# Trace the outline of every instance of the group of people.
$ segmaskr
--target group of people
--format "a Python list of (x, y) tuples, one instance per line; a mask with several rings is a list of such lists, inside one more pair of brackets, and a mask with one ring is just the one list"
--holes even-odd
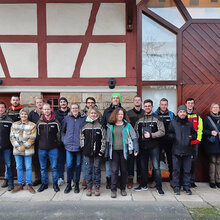
[[(142, 110), (142, 100), (140, 96), (135, 96), (133, 100), (133, 108), (127, 112), (122, 106), (120, 94), (116, 93), (111, 96), (111, 104), (101, 116), (96, 101), (93, 97), (87, 97), (85, 108), (81, 111), (78, 103), (72, 103), (68, 108), (68, 100), (64, 97), (59, 98), (59, 108), (53, 113), (50, 103), (44, 103), (42, 98), (36, 98), (36, 109), (31, 111), (21, 105), (19, 97), (11, 96), (11, 106), (7, 110), (5, 102), (0, 102), (0, 161), (4, 156), (5, 166), (5, 179), (2, 187), (6, 187), (13, 193), (23, 190), (25, 185), (30, 193), (35, 193), (33, 186), (41, 185), (37, 191), (42, 192), (48, 188), (48, 158), (51, 165), (53, 188), (56, 193), (60, 190), (59, 186), (64, 183), (65, 163), (67, 174), (67, 183), (64, 193), (70, 193), (74, 184), (74, 193), (80, 193), (79, 183), (82, 169), (84, 186), (87, 190), (86, 195), (91, 197), (93, 184), (95, 196), (100, 196), (101, 176), (101, 162), (105, 160), (106, 176), (106, 188), (111, 190), (111, 197), (116, 199), (118, 187), (121, 191), (121, 196), (127, 196), (126, 187), (130, 189), (134, 187), (134, 167), (136, 162), (138, 186), (133, 190), (138, 191), (147, 190), (149, 182), (149, 158), (152, 165), (152, 175), (156, 185), (157, 193), (163, 195), (160, 161), (161, 151), (165, 152), (168, 164), (170, 182), (175, 194), (179, 195), (182, 187), (188, 195), (192, 194), (191, 187), (196, 187), (195, 180), (195, 166), (198, 155), (198, 145), (203, 139), (204, 147), (209, 156), (210, 188), (220, 188), (220, 109), (219, 103), (213, 103), (210, 108), (210, 113), (203, 121), (201, 117), (195, 110), (195, 102), (194, 98), (188, 98), (184, 105), (178, 106), (177, 115), (168, 110), (168, 101), (165, 97), (161, 99), (158, 109), (153, 113), (153, 101), (149, 99), (144, 100)], [(17, 184), (14, 185), (12, 162), (12, 153), (15, 159), (17, 174)], [(32, 184), (32, 164), (35, 171), (35, 180)], [(26, 175), (25, 180), (23, 166), (25, 166)]]

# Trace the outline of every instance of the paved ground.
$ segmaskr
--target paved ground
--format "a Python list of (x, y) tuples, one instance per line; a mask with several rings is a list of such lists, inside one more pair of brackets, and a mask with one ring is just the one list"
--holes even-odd
[[(110, 198), (110, 191), (105, 189), (104, 184), (101, 190), (101, 196), (96, 198), (93, 194), (91, 198), (86, 196), (86, 191), (81, 190), (79, 194), (75, 194), (72, 190), (69, 194), (64, 194), (65, 184), (61, 187), (61, 191), (57, 193), (54, 192), (51, 184), (48, 189), (41, 193), (31, 194), (26, 190), (21, 191), (15, 194), (10, 193), (4, 189), (0, 188), (0, 207), (1, 213), (3, 212), (7, 213), (7, 203), (11, 204), (21, 205), (19, 213), (23, 214), (22, 207), (26, 207), (26, 204), (31, 207), (36, 207), (36, 204), (41, 206), (39, 210), (43, 210), (48, 206), (48, 215), (50, 212), (50, 208), (54, 211), (57, 206), (58, 220), (60, 215), (64, 215), (69, 219), (71, 219), (67, 211), (67, 214), (63, 208), (61, 213), (59, 212), (60, 208), (59, 204), (64, 208), (66, 203), (71, 206), (66, 206), (68, 210), (72, 211), (77, 210), (78, 219), (85, 219), (84, 214), (89, 214), (83, 208), (90, 210), (95, 210), (98, 212), (92, 211), (91, 219), (130, 219), (120, 214), (121, 210), (117, 211), (117, 206), (134, 212), (134, 216), (130, 214), (131, 216), (142, 217), (140, 219), (164, 219), (191, 219), (189, 213), (186, 208), (208, 208), (215, 207), (220, 209), (220, 189), (211, 189), (207, 183), (197, 183), (198, 187), (192, 190), (194, 194), (190, 196), (182, 192), (180, 196), (174, 195), (169, 183), (163, 183), (163, 188), (165, 192), (164, 196), (158, 195), (155, 188), (140, 192), (136, 192), (132, 190), (127, 190), (129, 196), (122, 197), (118, 191), (118, 197), (115, 199)], [(105, 205), (104, 212), (99, 207)], [(102, 214), (104, 217), (106, 213), (109, 218), (102, 218)], [(9, 212), (8, 215), (11, 217), (12, 213)], [(33, 214), (30, 208), (30, 215)], [(16, 217), (16, 207), (14, 213)], [(101, 214), (99, 218), (97, 213)], [(21, 220), (25, 218), (17, 218)], [(51, 219), (48, 217), (44, 219)], [(7, 219), (13, 219), (11, 218), (4, 218)], [(126, 213), (126, 210), (122, 211)], [(38, 187), (35, 188), (37, 191)]]

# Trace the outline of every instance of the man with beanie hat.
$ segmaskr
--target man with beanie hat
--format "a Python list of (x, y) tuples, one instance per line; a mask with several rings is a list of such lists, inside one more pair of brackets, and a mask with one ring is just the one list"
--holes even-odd
[(193, 125), (189, 120), (188, 122), (187, 113), (187, 109), (185, 105), (182, 105), (178, 107), (177, 112), (177, 116), (174, 121), (173, 119), (170, 123), (168, 133), (168, 137), (172, 140), (173, 144), (172, 149), (173, 173), (172, 175), (173, 179), (173, 188), (174, 192), (176, 195), (180, 195), (180, 191), (181, 185), (180, 181), (182, 180), (183, 190), (189, 195), (193, 194), (192, 193), (190, 189), (191, 186), (190, 181), (190, 173), (192, 160), (191, 157), (192, 147), (191, 142), (192, 140), (196, 140), (197, 136), (197, 134), (193, 127)]
[[(59, 149), (58, 160), (57, 168), (58, 174), (58, 186), (61, 186), (64, 182), (64, 173), (65, 165), (66, 151), (64, 145), (61, 140)], [(56, 118), (62, 125), (62, 122), (65, 116), (70, 112), (70, 108), (68, 106), (68, 100), (64, 97), (60, 97), (59, 102), (59, 108), (54, 112), (56, 116)]]
[[(121, 105), (121, 95), (117, 93), (113, 93), (111, 97), (111, 104), (108, 108), (104, 110), (103, 116), (101, 121), (101, 125), (106, 129), (107, 129), (107, 124), (110, 116), (115, 109), (119, 107), (123, 107)], [(109, 161), (106, 161), (106, 188), (109, 189), (111, 188), (111, 174)]]

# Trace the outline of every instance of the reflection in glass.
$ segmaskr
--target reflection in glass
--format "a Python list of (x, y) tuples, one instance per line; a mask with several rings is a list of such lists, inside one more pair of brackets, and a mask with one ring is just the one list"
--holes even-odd
[(167, 0), (163, 2), (152, 0), (151, 0), (147, 3), (147, 7), (152, 11), (166, 20), (179, 28), (185, 23), (185, 21), (180, 13), (177, 8), (176, 5), (173, 0)]
[(153, 111), (156, 111), (159, 106), (160, 101), (162, 98), (166, 98), (168, 101), (168, 109), (173, 112), (176, 113), (177, 107), (177, 93), (176, 86), (144, 86), (146, 87), (142, 87), (142, 96), (143, 100), (151, 98), (150, 99), (153, 101), (154, 105)]
[(176, 80), (176, 75), (177, 70), (176, 63), (176, 35), (172, 33), (163, 27), (146, 16), (142, 14), (142, 80), (151, 81), (172, 80)]
[(220, 1), (208, 1), (202, 0), (204, 1), (199, 0), (197, 5), (193, 5), (191, 1), (192, 0), (182, 0), (183, 3), (192, 17), (192, 18), (197, 19), (205, 18), (214, 19), (219, 19), (220, 17)]

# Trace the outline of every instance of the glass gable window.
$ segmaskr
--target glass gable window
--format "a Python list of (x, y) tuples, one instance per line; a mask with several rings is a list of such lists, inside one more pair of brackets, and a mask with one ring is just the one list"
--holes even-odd
[(206, 1), (204, 0), (197, 1), (193, 0), (184, 0), (182, 1), (185, 6), (192, 17), (192, 18), (197, 19), (219, 19), (220, 17), (220, 1), (218, 0), (213, 1), (213, 0)]
[(156, 81), (173, 80), (177, 80), (177, 67), (176, 62), (177, 64), (176, 55), (176, 35), (171, 32), (160, 25), (148, 17), (142, 14), (142, 81)]
[(185, 21), (180, 13), (177, 8), (176, 5), (173, 0), (168, 0), (164, 1), (152, 0), (154, 1), (149, 1), (149, 3), (147, 5), (149, 9), (158, 15), (174, 25), (179, 28), (185, 23)]

